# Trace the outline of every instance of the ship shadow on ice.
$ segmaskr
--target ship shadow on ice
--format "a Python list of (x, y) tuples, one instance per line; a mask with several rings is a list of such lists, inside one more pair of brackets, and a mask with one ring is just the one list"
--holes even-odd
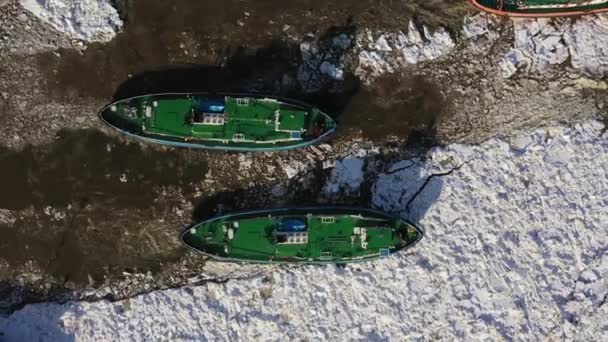
[[(193, 200), (193, 205), (192, 222), (186, 225), (189, 226), (211, 218), (225, 214), (242, 211), (291, 207), (316, 206), (321, 205), (316, 199), (304, 193), (304, 190), (299, 189), (288, 194), (280, 198), (272, 194), (273, 189), (281, 185), (273, 182), (271, 183), (261, 183), (251, 187), (234, 190), (222, 191), (209, 196), (203, 196)], [(287, 188), (293, 188), (294, 186), (287, 185)], [(317, 185), (313, 188), (320, 188)]]
[[(377, 209), (417, 224), (422, 220), (430, 208), (440, 197), (443, 187), (442, 173), (430, 173), (425, 156), (428, 149), (435, 145), (432, 134), (417, 131), (408, 145), (402, 147), (409, 151), (405, 155), (401, 153), (383, 154), (363, 157), (363, 181), (355, 190), (341, 182), (342, 176), (333, 173), (347, 173), (351, 170), (344, 169), (336, 171), (339, 167), (325, 169), (322, 162), (312, 165), (286, 181), (261, 181), (252, 186), (218, 192), (208, 196), (203, 195), (193, 200), (192, 225), (219, 215), (242, 211), (288, 207), (325, 206), (339, 206), (369, 208)], [(400, 181), (398, 185), (393, 184), (383, 187), (383, 180), (398, 172)], [(398, 163), (409, 159), (417, 161), (399, 168)]]
[(423, 165), (417, 164), (406, 170), (402, 170), (400, 177), (404, 177), (404, 183), (402, 186), (388, 187), (383, 187), (381, 178), (374, 186), (374, 206), (378, 209), (384, 208), (389, 213), (407, 220), (417, 225), (426, 233), (426, 229), (421, 223), (429, 210), (439, 198), (443, 189), (443, 179), (435, 174), (428, 174)]
[(414, 73), (403, 74), (395, 73), (388, 73), (373, 79), (372, 83), (364, 87), (353, 97), (343, 112), (338, 132), (356, 132), (373, 141), (384, 142), (389, 137), (407, 138), (408, 144), (415, 143), (420, 145), (420, 140), (414, 138), (431, 137), (434, 141), (436, 129), (442, 121), (448, 119), (452, 112), (452, 100), (444, 94), (446, 86), (422, 75)]
[[(413, 200), (407, 205), (403, 209), (399, 214), (415, 224), (420, 224), (421, 220), (425, 217), (428, 211), (431, 207), (440, 197), (443, 187), (443, 180), (440, 178), (432, 178), (427, 182), (427, 178), (421, 178), (414, 188), (416, 188), (419, 192)], [(424, 227), (420, 226), (421, 229), (426, 232)]]
[[(336, 119), (347, 106), (351, 98), (359, 88), (359, 80), (351, 73), (346, 71), (338, 81), (323, 74), (315, 67), (306, 69), (300, 45), (275, 39), (265, 46), (259, 47), (240, 46), (227, 49), (224, 53), (225, 57), (211, 65), (193, 64), (162, 66), (132, 76), (118, 86), (113, 95), (113, 101), (147, 94), (168, 93), (230, 93), (274, 96), (304, 102), (320, 109)], [(350, 26), (335, 27), (322, 36), (321, 41), (330, 39), (337, 32), (350, 32), (355, 29)], [(300, 80), (304, 69), (312, 70), (315, 83), (312, 87), (309, 81)]]
[[(228, 213), (232, 211), (238, 211), (250, 209), (259, 209), (250, 205), (243, 208), (243, 204), (238, 204), (239, 199), (241, 199), (247, 194), (248, 190), (242, 189), (243, 190), (229, 191), (223, 191), (207, 197), (203, 196), (194, 200), (194, 207), (192, 215), (192, 222), (184, 226), (185, 228), (216, 216)], [(249, 190), (249, 192), (253, 192), (253, 190)]]
[(72, 314), (76, 317), (78, 317), (84, 314), (83, 310), (77, 305), (68, 306), (64, 304), (67, 300), (58, 300), (56, 295), (61, 296), (61, 292), (68, 297), (71, 291), (64, 288), (51, 288), (54, 292), (53, 297), (37, 294), (17, 283), (0, 282), (0, 319), (12, 320), (8, 316), (21, 309), (27, 304), (42, 303), (51, 300), (55, 303), (49, 303), (44, 310), (44, 320), (35, 315), (25, 315), (15, 319), (15, 324), (6, 324), (7, 329), (3, 331), (0, 326), (0, 341), (17, 341), (24, 340), (24, 337), (42, 333), (46, 340), (69, 342), (77, 340), (75, 334), (66, 332), (63, 328), (62, 319), (68, 310)]
[[(10, 281), (4, 280), (0, 282), (0, 316), (10, 315), (15, 311), (20, 309), (28, 304), (45, 302), (52, 300), (61, 302), (60, 298), (68, 298), (72, 292), (70, 289), (54, 284), (50, 284), (50, 286), (46, 288), (46, 293), (34, 291), (29, 287), (23, 285), (16, 281)], [(0, 330), (0, 341), (3, 341), (3, 331)]]
[(388, 212), (392, 214), (406, 219), (415, 224), (419, 224), (423, 219), (431, 207), (440, 197), (443, 187), (444, 182), (439, 174), (428, 174), (423, 165), (415, 165), (402, 174), (408, 179), (403, 186), (390, 189), (378, 189), (380, 182), (377, 183), (376, 196), (379, 198), (391, 192), (389, 195), (392, 199), (396, 193), (399, 199), (393, 202), (388, 202), (389, 209)]

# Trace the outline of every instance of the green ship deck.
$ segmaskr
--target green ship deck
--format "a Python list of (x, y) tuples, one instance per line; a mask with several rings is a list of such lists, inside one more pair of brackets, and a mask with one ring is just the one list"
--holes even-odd
[(317, 109), (310, 106), (288, 102), (274, 98), (239, 95), (175, 94), (156, 94), (136, 97), (118, 101), (107, 106), (99, 112), (99, 117), (107, 124), (127, 134), (147, 141), (184, 147), (247, 151), (262, 151), (289, 149), (310, 145), (322, 139), (335, 131), (335, 122), (328, 116)]
[(608, 11), (608, 0), (470, 0), (475, 6), (485, 11), (496, 14), (501, 15), (525, 17), (547, 17), (580, 15)]
[(413, 245), (423, 237), (422, 231), (412, 224), (371, 209), (339, 208), (320, 208), (295, 208), (254, 211), (231, 214), (214, 218), (194, 225), (182, 233), (181, 241), (191, 248), (216, 259), (226, 261), (240, 261), (262, 263), (344, 263), (371, 260), (383, 257)]

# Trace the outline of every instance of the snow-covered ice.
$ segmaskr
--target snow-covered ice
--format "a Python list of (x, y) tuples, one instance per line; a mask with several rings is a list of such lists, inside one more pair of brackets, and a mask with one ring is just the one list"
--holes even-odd
[(307, 164), (302, 162), (296, 161), (293, 162), (289, 164), (286, 163), (281, 165), (288, 179), (291, 179), (297, 175), (306, 168)]
[(333, 79), (336, 80), (342, 80), (344, 76), (343, 77), (344, 73), (343, 70), (337, 67), (331, 63), (324, 60), (320, 66), (320, 72), (329, 76)]
[(112, 5), (110, 0), (19, 0), (20, 4), (27, 10), (39, 18), (48, 23), (56, 29), (72, 38), (90, 42), (98, 41), (103, 42), (110, 41), (122, 29), (123, 23), (116, 10)]
[(569, 48), (572, 66), (585, 72), (586, 74), (597, 77), (608, 77), (608, 15), (604, 15), (586, 16), (573, 22), (569, 31), (564, 35), (564, 39)]
[(484, 36), (492, 40), (493, 40), (499, 37), (499, 33), (496, 27), (498, 25), (496, 17), (492, 16), (488, 16), (480, 12), (479, 14), (471, 16), (465, 16), (462, 31), (464, 37), (468, 39), (473, 39)]
[[(518, 70), (543, 72), (554, 66), (567, 62), (584, 74), (597, 78), (607, 77), (608, 73), (608, 38), (608, 14), (587, 15), (576, 19), (512, 19), (514, 38), (513, 46), (505, 55), (500, 64), (501, 73), (505, 78), (512, 77)], [(456, 47), (456, 42), (445, 29), (440, 28), (433, 32), (424, 26), (421, 31), (411, 21), (406, 32), (376, 32), (366, 28), (357, 38), (358, 60), (359, 64), (355, 73), (365, 82), (369, 82), (376, 77), (386, 73), (391, 73), (407, 66), (440, 58), (449, 54)], [(500, 21), (493, 16), (480, 14), (465, 17), (462, 32), (468, 49), (480, 52), (487, 48), (500, 37), (499, 31)]]
[(324, 188), (324, 192), (331, 194), (342, 192), (352, 192), (358, 190), (361, 184), (364, 180), (364, 160), (354, 156), (350, 156), (336, 162), (331, 174), (330, 179)]
[[(359, 50), (358, 57), (358, 66), (355, 74), (362, 78), (364, 82), (369, 82), (374, 78), (386, 73), (391, 73), (406, 66), (437, 59), (447, 55), (455, 48), (457, 43), (446, 29), (442, 27), (432, 31), (426, 26), (419, 28), (410, 20), (406, 34), (400, 31), (396, 32), (377, 32), (367, 29), (358, 35), (356, 45)], [(499, 32), (495, 29), (498, 25), (497, 19), (480, 14), (472, 16), (465, 16), (461, 35), (468, 40), (464, 43), (470, 48), (478, 50), (499, 37)]]
[(605, 250), (596, 257), (596, 261), (587, 266), (577, 279), (573, 295), (570, 297), (565, 311), (571, 314), (580, 327), (578, 334), (577, 339), (589, 341), (594, 340), (608, 340), (608, 321), (599, 319), (601, 317), (608, 317), (608, 254)]
[(511, 77), (518, 69), (544, 71), (551, 66), (561, 64), (569, 60), (572, 66), (587, 75), (595, 77), (604, 77), (608, 75), (608, 58), (606, 52), (608, 48), (608, 15), (589, 15), (576, 20), (566, 19), (559, 20), (545, 19), (513, 19), (515, 39), (513, 48), (506, 54), (501, 66), (504, 77)]
[(390, 73), (400, 67), (425, 61), (436, 59), (449, 53), (456, 44), (445, 28), (439, 28), (432, 33), (427, 27), (422, 27), (422, 32), (418, 30), (413, 21), (410, 21), (407, 34), (400, 31), (395, 33), (377, 32), (367, 29), (358, 36), (356, 44), (359, 50), (358, 59), (359, 64), (355, 74), (367, 81), (384, 73)]
[[(363, 340), (608, 340), (608, 303), (608, 136), (600, 122), (590, 121), (570, 127), (550, 127), (507, 139), (494, 139), (477, 146), (455, 145), (433, 149), (423, 157), (396, 163), (377, 176), (373, 190), (373, 204), (377, 207), (408, 217), (426, 229), (426, 237), (411, 250), (374, 262), (337, 267), (330, 266), (280, 267), (246, 279), (154, 292), (116, 303), (106, 302), (29, 305), (6, 318), (0, 318), (0, 330), (8, 340), (116, 340), (235, 339), (274, 340), (300, 339)], [(362, 163), (349, 157), (335, 165), (360, 170)], [(329, 182), (343, 182), (343, 178), (335, 176)]]

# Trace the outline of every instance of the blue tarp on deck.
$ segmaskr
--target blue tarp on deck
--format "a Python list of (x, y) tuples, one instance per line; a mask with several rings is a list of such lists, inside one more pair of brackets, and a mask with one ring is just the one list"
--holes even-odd
[(225, 104), (223, 100), (203, 100), (199, 102), (199, 106), (198, 107), (200, 112), (209, 113), (223, 113), (225, 109)]
[(302, 231), (306, 230), (306, 224), (304, 221), (297, 219), (285, 219), (287, 220), (282, 220), (279, 225), (279, 229), (278, 230), (282, 232), (293, 232)]

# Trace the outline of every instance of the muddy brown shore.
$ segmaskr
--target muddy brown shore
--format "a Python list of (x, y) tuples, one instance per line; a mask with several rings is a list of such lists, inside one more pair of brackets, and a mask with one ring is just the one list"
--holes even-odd
[[(337, 203), (369, 205), (370, 184), (365, 183), (359, 193), (326, 197), (321, 191), (331, 171), (332, 162), (361, 148), (380, 147), (380, 153), (365, 160), (371, 172), (382, 172), (389, 163), (437, 144), (455, 141), (476, 141), (511, 128), (512, 119), (493, 118), (492, 100), (485, 104), (466, 104), (488, 86), (477, 82), (481, 78), (493, 79), (486, 67), (461, 50), (446, 59), (417, 66), (403, 72), (383, 76), (366, 86), (354, 74), (357, 61), (349, 51), (333, 51), (329, 42), (340, 34), (353, 40), (362, 29), (403, 30), (412, 18), (418, 26), (446, 27), (457, 40), (464, 15), (473, 11), (462, 1), (334, 1), (308, 0), (289, 3), (278, 1), (118, 0), (114, 2), (125, 23), (124, 31), (108, 44), (92, 43), (85, 50), (71, 48), (72, 43), (13, 3), (0, 7), (0, 35), (7, 37), (0, 46), (0, 125), (4, 133), (0, 140), (0, 304), (0, 312), (7, 312), (27, 302), (46, 300), (122, 298), (159, 288), (174, 287), (193, 282), (206, 272), (206, 259), (186, 251), (176, 239), (183, 226), (221, 211), (305, 203)], [(103, 126), (96, 118), (96, 110), (114, 99), (162, 91), (240, 91), (269, 93), (307, 101), (332, 114), (340, 124), (339, 133), (321, 148), (276, 153), (242, 154), (167, 148), (132, 141)], [(323, 53), (336, 54), (349, 68), (341, 81), (318, 75), (318, 87), (312, 93), (295, 80), (302, 62), (301, 41), (313, 41)], [(533, 85), (519, 79), (499, 85), (521, 97), (529, 88), (548, 86), (549, 80), (537, 79)], [(591, 92), (585, 103), (562, 100), (574, 109), (572, 117), (595, 105), (602, 94)], [(15, 50), (13, 42), (39, 42), (38, 46), (23, 45), (36, 53)], [(508, 38), (494, 46), (489, 61), (508, 47)], [(285, 170), (306, 164), (293, 178)], [(530, 127), (545, 121), (544, 117), (530, 120)], [(35, 50), (46, 43), (57, 48)]]

